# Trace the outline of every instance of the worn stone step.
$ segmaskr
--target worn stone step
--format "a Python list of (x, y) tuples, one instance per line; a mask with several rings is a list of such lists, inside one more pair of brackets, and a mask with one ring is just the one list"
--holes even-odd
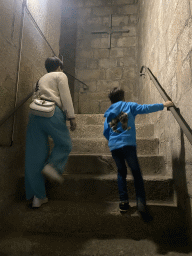
[[(89, 138), (87, 139), (76, 138), (72, 139), (72, 153), (78, 152), (83, 153), (110, 153), (109, 147), (108, 146), (108, 142), (105, 138), (99, 139), (93, 139)], [(159, 152), (159, 141), (157, 138), (153, 139), (143, 139), (143, 138), (137, 140), (137, 152), (139, 155), (143, 155), (158, 154)]]
[[(125, 214), (120, 214), (118, 208), (118, 202), (90, 202), (54, 201), (50, 200), (47, 205), (43, 205), (39, 210), (34, 210), (26, 206), (26, 202), (16, 203), (6, 213), (1, 219), (2, 232), (0, 234), (1, 241), (0, 246), (0, 255), (17, 255), (24, 256), (28, 255), (51, 256), (88, 255), (99, 256), (106, 255), (110, 256), (123, 255), (133, 255), (144, 256), (143, 252), (147, 255), (160, 255), (158, 251), (160, 240), (161, 251), (171, 252), (171, 255), (178, 255), (178, 248), (180, 253), (182, 248), (188, 246), (186, 228), (184, 225), (180, 214), (176, 207), (158, 205), (150, 205), (149, 208), (151, 213), (154, 217), (152, 224), (146, 225), (137, 214), (135, 204), (131, 204), (131, 209)], [(185, 252), (191, 252), (190, 247)]]
[[(104, 138), (103, 132), (104, 126), (102, 125), (83, 125), (77, 124), (77, 127), (75, 131), (70, 131), (70, 134), (72, 138)], [(144, 138), (142, 137), (148, 138), (150, 137), (151, 139), (154, 135), (154, 125), (150, 124), (142, 125), (144, 124), (137, 124), (136, 127), (136, 137), (139, 138)], [(70, 126), (71, 125), (67, 124), (68, 128), (70, 128)]]
[(168, 253), (174, 256), (181, 255), (181, 250), (186, 254), (191, 252), (191, 248), (187, 233), (180, 214), (176, 207), (159, 205), (149, 205), (150, 211), (154, 218), (152, 224), (145, 224), (137, 214), (135, 204), (131, 204), (131, 210), (125, 214), (120, 214), (118, 208), (118, 202), (114, 202), (97, 203), (93, 202), (55, 201), (50, 200), (47, 205), (43, 205), (39, 210), (33, 210), (29, 207), (27, 207), (26, 202), (15, 203), (1, 218), (1, 223), (2, 231), (0, 234), (1, 243), (0, 244), (0, 255), (14, 256), (26, 256), (30, 255), (47, 256), (67, 256), (72, 255), (81, 256), (85, 255), (100, 256), (134, 255), (141, 256), (145, 255), (156, 256)]
[[(93, 139), (87, 138), (89, 139), (79, 138), (73, 138), (72, 141), (72, 153), (110, 153), (109, 147), (108, 146), (108, 142), (105, 138), (101, 139)], [(137, 154), (140, 155), (150, 155), (158, 154), (159, 152), (159, 141), (157, 138), (153, 139), (147, 138), (149, 139), (143, 139), (143, 138), (137, 140)], [(51, 150), (53, 147), (53, 141), (51, 138), (50, 143)]]
[[(115, 201), (119, 199), (118, 193), (117, 180), (117, 174), (111, 174), (105, 175), (97, 174), (93, 175), (89, 174), (64, 174), (64, 182), (62, 185), (56, 186), (54, 184), (47, 181), (47, 193), (50, 198), (54, 200), (91, 200), (95, 201), (99, 200), (106, 201)], [(147, 200), (164, 201), (173, 201), (174, 190), (173, 189), (173, 181), (171, 177), (163, 176), (147, 175), (149, 176), (143, 176), (145, 187)], [(127, 179), (129, 198), (131, 199), (135, 199), (135, 194), (133, 178), (131, 175), (127, 175)]]
[[(75, 154), (71, 153), (69, 156), (68, 161), (65, 168), (65, 173), (90, 174), (102, 174), (117, 173), (117, 168), (115, 162), (112, 157), (111, 154)], [(162, 156), (152, 155), (154, 156), (139, 156), (138, 158), (141, 169), (143, 174), (146, 175), (154, 175), (165, 174), (166, 171), (164, 157)], [(130, 171), (128, 167), (129, 173)]]
[[(105, 120), (104, 114), (75, 114), (77, 124), (84, 125), (103, 125)], [(135, 119), (135, 123), (138, 124), (148, 124), (148, 122), (146, 116), (148, 115), (144, 114), (142, 115), (137, 115)]]

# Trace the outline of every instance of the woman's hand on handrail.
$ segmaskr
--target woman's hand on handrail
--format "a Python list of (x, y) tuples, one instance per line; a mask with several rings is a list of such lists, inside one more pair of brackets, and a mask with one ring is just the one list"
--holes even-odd
[(163, 103), (164, 107), (168, 107), (166, 108), (170, 107), (173, 107), (174, 105), (175, 104), (171, 101), (165, 101), (167, 102)]

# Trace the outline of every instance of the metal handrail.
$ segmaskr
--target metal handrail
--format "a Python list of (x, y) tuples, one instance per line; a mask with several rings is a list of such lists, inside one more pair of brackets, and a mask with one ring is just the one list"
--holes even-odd
[(8, 114), (0, 120), (0, 126), (2, 126), (11, 116), (15, 114), (15, 113), (28, 99), (32, 96), (34, 92), (31, 92), (28, 96), (21, 101), (20, 104), (17, 105), (13, 110), (8, 113), (10, 114)]
[[(25, 9), (28, 15), (32, 21), (34, 25), (39, 32), (41, 36), (47, 44), (51, 50), (53, 54), (53, 55), (57, 56), (55, 52), (46, 38), (44, 34), (35, 20), (27, 6), (26, 2), (25, 4)], [(82, 81), (78, 79), (74, 76), (64, 70), (63, 72), (68, 75), (72, 77), (76, 80), (81, 83), (85, 86), (84, 89), (88, 89), (88, 85), (83, 82)]]
[[(192, 144), (192, 130), (188, 124), (180, 113), (180, 110), (174, 106), (173, 107), (169, 107), (168, 110), (170, 110), (186, 136), (191, 144)], [(142, 66), (140, 72), (140, 76), (146, 75), (143, 72), (144, 68), (146, 70), (150, 78), (153, 82), (159, 92), (164, 100), (165, 101), (172, 101), (171, 99), (162, 87), (158, 80), (157, 79), (153, 74), (150, 69), (145, 66)]]

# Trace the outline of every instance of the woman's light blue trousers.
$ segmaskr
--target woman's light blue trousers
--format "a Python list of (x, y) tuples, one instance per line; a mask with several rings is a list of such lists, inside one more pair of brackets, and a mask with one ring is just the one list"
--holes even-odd
[[(29, 200), (35, 196), (38, 198), (42, 199), (46, 197), (45, 183), (45, 179), (41, 172), (46, 164), (50, 163), (61, 175), (64, 171), (64, 169), (68, 159), (69, 153), (71, 152), (72, 146), (69, 129), (66, 125), (66, 115), (60, 108), (56, 106), (54, 115), (50, 118), (42, 117), (29, 114), (29, 120), (27, 129), (26, 140), (25, 169), (25, 183), (26, 199)], [(51, 136), (54, 142), (54, 148), (49, 156), (50, 147), (49, 149), (48, 137)]]

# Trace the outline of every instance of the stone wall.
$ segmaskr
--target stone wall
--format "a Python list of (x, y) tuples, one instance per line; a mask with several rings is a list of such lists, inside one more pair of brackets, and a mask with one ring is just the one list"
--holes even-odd
[[(187, 123), (192, 127), (192, 119), (191, 115), (192, 109), (192, 64), (191, 60), (192, 40), (192, 19), (191, 15), (192, 7), (192, 0), (184, 0), (180, 1), (160, 0), (155, 1), (151, 0), (145, 1), (140, 0), (138, 3), (138, 15), (139, 19), (138, 28), (138, 50), (137, 54), (138, 62), (138, 73), (142, 65), (149, 67), (158, 80), (180, 111)], [(165, 110), (154, 114), (150, 114), (148, 120), (155, 123), (156, 136), (160, 138), (160, 152), (167, 157), (168, 171), (171, 175), (172, 170), (178, 198), (178, 206), (185, 211), (189, 205), (190, 200), (192, 197), (192, 158), (191, 153), (192, 147), (185, 135), (183, 135), (176, 121), (170, 112)], [(164, 102), (159, 93), (147, 76), (144, 78), (140, 78), (139, 89), (139, 101), (142, 103), (149, 103)]]
[(73, 102), (74, 102), (74, 86), (75, 78), (74, 80), (75, 74), (75, 64), (76, 46), (77, 26), (77, 13), (78, 9), (75, 4), (72, 0), (63, 0), (62, 2), (62, 6), (61, 27), (60, 48), (60, 53), (63, 57), (64, 69), (65, 74), (68, 76), (68, 81), (71, 94)]
[[(45, 59), (49, 56), (53, 56), (53, 53), (38, 31), (27, 12), (25, 12), (20, 66), (19, 63), (20, 35), (22, 22), (22, 0), (2, 0), (0, 3), (0, 56), (1, 60), (0, 65), (0, 120), (14, 108), (15, 104), (15, 99), (19, 103), (31, 92), (34, 84), (40, 77), (46, 73), (44, 66)], [(19, 188), (18, 184), (20, 175), (24, 175), (25, 134), (28, 117), (28, 107), (31, 99), (20, 108), (15, 116), (14, 134), (13, 141), (13, 145), (10, 147), (12, 139), (13, 118), (10, 118), (0, 129), (0, 149), (1, 153), (0, 164), (0, 206), (4, 203), (5, 198), (11, 198)], [(50, 1), (28, 0), (28, 8), (47, 39), (57, 55), (59, 54), (60, 24), (61, 0), (57, 0), (52, 3)], [(18, 89), (15, 87), (18, 79)]]
[[(120, 87), (124, 89), (126, 93), (126, 100), (131, 100), (133, 101), (137, 99), (137, 91), (135, 91), (136, 79), (135, 73), (136, 71), (136, 60), (135, 56), (136, 48), (136, 36), (137, 14), (137, 6), (135, 0), (110, 0), (112, 1), (100, 0), (97, 1), (93, 0), (84, 0), (76, 2), (76, 7), (78, 7), (77, 30), (76, 64), (76, 77), (84, 82), (89, 86), (88, 90), (83, 90), (79, 82), (76, 82), (75, 86), (74, 103), (76, 113), (104, 113), (110, 105), (110, 102), (107, 96), (110, 90), (115, 87)], [(116, 31), (121, 30), (125, 31), (129, 30), (129, 33), (113, 33), (111, 36), (111, 43), (109, 40), (109, 34), (92, 34), (92, 32), (101, 31), (110, 31), (111, 19), (112, 21), (112, 30)]]

